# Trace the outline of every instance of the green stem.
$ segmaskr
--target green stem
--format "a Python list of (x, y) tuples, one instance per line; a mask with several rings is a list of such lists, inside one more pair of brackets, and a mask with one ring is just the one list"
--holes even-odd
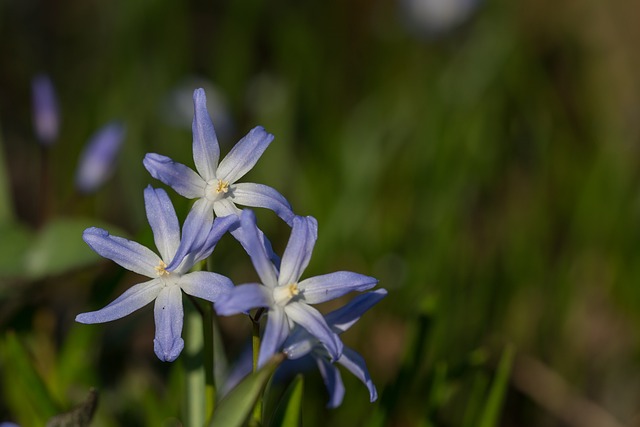
[(196, 301), (191, 300), (192, 304), (185, 304), (185, 319), (184, 332), (185, 346), (183, 354), (183, 362), (185, 370), (185, 427), (199, 427), (203, 426), (206, 420), (205, 416), (206, 412), (205, 374), (205, 370), (203, 362), (204, 344), (203, 325), (203, 319)]
[[(252, 318), (252, 332), (253, 368), (253, 372), (258, 371), (258, 360), (260, 348), (260, 318), (263, 312), (263, 309), (259, 309), (254, 318)], [(262, 396), (260, 396), (257, 401), (253, 411), (253, 415), (250, 424), (251, 427), (260, 427), (262, 424)]]

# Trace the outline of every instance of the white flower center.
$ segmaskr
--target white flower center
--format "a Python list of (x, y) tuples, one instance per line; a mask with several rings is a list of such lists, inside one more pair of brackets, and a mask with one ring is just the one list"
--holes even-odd
[(293, 297), (299, 294), (299, 290), (296, 282), (285, 286), (278, 286), (274, 288), (273, 292), (273, 296), (276, 303), (282, 306), (286, 305)]
[(224, 197), (228, 193), (229, 189), (229, 182), (217, 179), (214, 179), (207, 181), (206, 186), (204, 192), (204, 197), (211, 201), (215, 201), (220, 199)]

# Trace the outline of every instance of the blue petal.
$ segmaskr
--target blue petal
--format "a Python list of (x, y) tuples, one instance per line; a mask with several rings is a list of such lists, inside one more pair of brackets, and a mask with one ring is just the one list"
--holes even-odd
[(270, 307), (273, 302), (270, 290), (264, 286), (259, 284), (246, 284), (233, 287), (229, 293), (220, 295), (214, 305), (216, 311), (219, 315), (226, 316), (242, 313), (246, 313), (253, 308), (264, 307)]
[(183, 322), (183, 316), (182, 293), (179, 286), (166, 286), (161, 291), (156, 299), (154, 310), (156, 329), (154, 341), (154, 350), (158, 358), (163, 361), (174, 361), (180, 354), (184, 346), (184, 342), (181, 337)]
[(239, 179), (252, 169), (260, 157), (274, 138), (274, 136), (266, 132), (263, 127), (258, 126), (250, 131), (244, 138), (240, 140), (220, 163), (217, 172), (217, 178), (228, 182), (233, 183)]
[(85, 230), (83, 234), (83, 239), (95, 252), (104, 257), (112, 260), (126, 269), (151, 278), (157, 277), (157, 273), (155, 269), (161, 260), (157, 255), (147, 248), (135, 242), (116, 236), (112, 236), (105, 230), (96, 227), (92, 227)]
[(298, 287), (303, 301), (310, 304), (315, 304), (325, 302), (342, 296), (352, 291), (364, 291), (370, 289), (376, 285), (378, 280), (374, 278), (356, 273), (343, 271), (312, 277), (299, 282)]
[(329, 313), (325, 316), (325, 320), (336, 333), (342, 333), (348, 329), (368, 310), (376, 304), (387, 295), (387, 291), (384, 289), (376, 289), (378, 290), (355, 296), (349, 303), (342, 307)]
[(201, 249), (193, 255), (193, 264), (210, 256), (218, 242), (229, 229), (238, 227), (239, 219), (236, 215), (227, 215), (229, 216), (215, 218), (212, 226)]
[(229, 198), (225, 197), (214, 202), (214, 211), (216, 215), (220, 217), (232, 215), (235, 215), (239, 217), (242, 211), (238, 208), (235, 205)]
[(223, 275), (211, 272), (198, 271), (183, 275), (179, 280), (178, 284), (182, 289), (187, 294), (201, 298), (214, 303), (220, 295), (228, 293), (234, 288), (231, 280)]
[(289, 325), (284, 311), (279, 307), (275, 306), (269, 309), (265, 331), (260, 348), (258, 363), (258, 367), (262, 367), (276, 352), (280, 350), (289, 332)]
[(231, 186), (230, 193), (230, 197), (233, 202), (245, 206), (266, 208), (272, 210), (288, 224), (291, 225), (294, 217), (295, 216), (288, 201), (277, 191), (269, 186), (252, 183), (239, 183)]
[(155, 189), (149, 186), (144, 191), (145, 207), (149, 223), (153, 232), (155, 243), (164, 261), (172, 260), (180, 243), (180, 230), (178, 220), (173, 206), (166, 192), (162, 189)]
[(314, 245), (317, 239), (317, 221), (311, 216), (306, 217), (296, 216), (293, 220), (293, 225), (290, 237), (282, 259), (278, 284), (282, 286), (292, 283), (297, 283), (304, 270), (307, 266), (311, 257)]
[(300, 326), (296, 326), (283, 345), (283, 351), (288, 359), (298, 359), (310, 353), (315, 346), (319, 344), (318, 340), (305, 329)]
[(327, 407), (330, 408), (336, 408), (342, 403), (345, 392), (345, 390), (339, 370), (333, 365), (321, 357), (315, 358), (321, 375), (329, 393), (330, 398)]
[(339, 337), (329, 327), (322, 316), (315, 308), (299, 302), (290, 302), (284, 308), (287, 315), (293, 321), (301, 326), (318, 339), (322, 343), (329, 353), (330, 357), (334, 360), (338, 359), (342, 353), (343, 344)]
[(115, 161), (124, 137), (124, 126), (116, 121), (103, 127), (92, 136), (81, 154), (75, 180), (76, 189), (85, 194), (95, 192), (111, 175), (115, 165)]
[(89, 324), (107, 322), (121, 318), (146, 305), (157, 297), (162, 288), (162, 284), (159, 279), (154, 279), (149, 281), (138, 284), (130, 288), (108, 305), (100, 310), (84, 313), (77, 315), (75, 320), (80, 323)]
[(370, 395), (370, 402), (374, 402), (378, 396), (377, 391), (368, 371), (364, 360), (360, 354), (345, 346), (342, 356), (337, 361), (352, 373), (368, 388)]
[(188, 167), (180, 163), (175, 162), (171, 159), (165, 156), (154, 153), (148, 153), (142, 161), (145, 167), (153, 177), (170, 186), (179, 194), (190, 199), (203, 197), (206, 183), (201, 177)]
[(194, 109), (194, 114), (192, 126), (193, 138), (193, 156), (196, 168), (200, 175), (207, 181), (216, 178), (216, 170), (219, 159), (219, 146), (214, 127), (206, 106), (206, 97), (204, 89), (200, 88), (195, 90), (193, 95)]
[(250, 257), (255, 269), (264, 285), (272, 288), (276, 286), (278, 282), (276, 269), (270, 260), (260, 232), (257, 227), (254, 213), (250, 210), (244, 210), (241, 215), (240, 220), (240, 227), (232, 232), (234, 236), (241, 244)]
[(200, 251), (207, 238), (208, 234), (212, 227), (213, 221), (213, 212), (211, 202), (206, 199), (200, 199), (195, 202), (184, 223), (182, 233), (182, 239), (174, 257), (165, 269), (181, 273), (189, 270), (193, 266), (195, 259), (191, 258), (184, 260), (189, 253), (194, 253)]

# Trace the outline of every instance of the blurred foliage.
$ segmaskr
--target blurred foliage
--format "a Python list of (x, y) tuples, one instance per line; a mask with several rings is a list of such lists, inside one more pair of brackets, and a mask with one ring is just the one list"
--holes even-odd
[[(81, 241), (81, 229), (96, 224), (152, 247), (152, 237), (144, 215), (142, 189), (154, 182), (141, 165), (145, 152), (157, 152), (192, 165), (190, 124), (180, 127), (166, 115), (185, 116), (166, 104), (172, 90), (206, 80), (221, 94), (231, 125), (221, 142), (223, 154), (254, 125), (262, 125), (277, 137), (246, 180), (270, 184), (288, 198), (297, 213), (317, 217), (320, 237), (306, 276), (344, 269), (377, 276), (390, 295), (343, 338), (365, 356), (381, 398), (370, 405), (365, 388), (352, 376), (344, 375), (347, 392), (341, 408), (325, 410), (327, 395), (317, 372), (304, 375), (303, 425), (442, 426), (502, 425), (539, 426), (582, 425), (575, 413), (538, 397), (555, 395), (553, 381), (517, 374), (527, 367), (522, 355), (533, 358), (567, 383), (578, 412), (593, 405), (630, 426), (638, 422), (640, 359), (640, 222), (639, 173), (640, 55), (635, 47), (640, 34), (635, 21), (639, 6), (623, 0), (570, 2), (485, 0), (465, 21), (447, 31), (419, 32), (403, 18), (402, 2), (393, 0), (305, 2), (276, 1), (14, 1), (0, 1), (0, 326), (0, 419), (35, 426), (82, 403), (94, 386), (101, 395), (93, 426), (179, 425), (184, 380), (180, 361), (168, 366), (156, 360), (152, 350), (153, 325), (150, 308), (112, 324), (91, 326), (74, 325), (75, 314), (101, 307), (139, 279), (112, 264), (100, 261)], [(127, 135), (114, 178), (94, 197), (76, 195), (72, 181), (80, 151), (93, 131), (114, 118), (126, 123)], [(60, 138), (48, 151), (37, 144), (31, 124), (30, 81), (39, 71), (48, 73), (57, 87), (62, 117)], [(224, 239), (211, 257), (214, 269), (240, 283), (251, 278), (247, 259), (232, 239)], [(249, 330), (237, 319), (221, 319), (222, 338), (233, 361)], [(262, 227), (280, 252), (288, 237), (288, 228), (269, 212), (257, 212)], [(170, 191), (182, 220), (190, 205)]]

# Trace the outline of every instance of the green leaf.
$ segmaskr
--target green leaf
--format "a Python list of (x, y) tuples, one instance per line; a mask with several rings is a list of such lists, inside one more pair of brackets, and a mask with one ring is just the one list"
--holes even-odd
[(267, 382), (277, 367), (284, 359), (284, 355), (277, 354), (259, 370), (244, 379), (226, 396), (221, 400), (213, 414), (209, 427), (241, 427), (250, 414)]
[(96, 220), (85, 218), (66, 219), (62, 218), (52, 220), (39, 232), (27, 254), (24, 261), (25, 275), (31, 279), (35, 279), (66, 272), (72, 269), (90, 264), (98, 260), (99, 256), (88, 247), (82, 238), (83, 231), (89, 227), (96, 226)]
[(23, 425), (44, 425), (47, 419), (59, 412), (58, 406), (52, 397), (41, 377), (36, 370), (33, 359), (16, 334), (10, 331), (6, 335), (0, 347), (3, 365), (10, 368), (10, 376), (7, 371), (1, 378), (5, 396), (10, 406), (15, 412), (14, 414)]
[(4, 152), (2, 148), (2, 133), (0, 127), (0, 222), (10, 222), (14, 217), (12, 198), (11, 193), (5, 159)]
[[(3, 236), (0, 240), (0, 277), (18, 277), (25, 275), (24, 258), (32, 240), (32, 232), (26, 227), (18, 223), (10, 222), (0, 223), (0, 236)], [(4, 290), (0, 289), (0, 296)]]
[(493, 427), (498, 425), (499, 417), (509, 381), (515, 351), (513, 345), (508, 345), (503, 352), (502, 356), (497, 369), (495, 377), (488, 395), (484, 410), (478, 423), (478, 427)]
[(304, 381), (302, 375), (297, 375), (296, 377), (286, 390), (273, 416), (270, 426), (279, 427), (297, 427), (302, 426), (302, 401)]

